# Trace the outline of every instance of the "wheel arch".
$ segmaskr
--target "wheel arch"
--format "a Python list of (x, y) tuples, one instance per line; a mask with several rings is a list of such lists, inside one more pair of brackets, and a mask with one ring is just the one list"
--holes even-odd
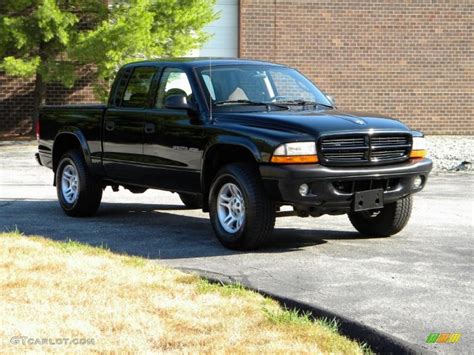
[(86, 164), (89, 169), (92, 167), (90, 150), (86, 139), (81, 131), (77, 130), (65, 130), (58, 133), (55, 138), (53, 145), (52, 152), (52, 160), (53, 170), (56, 175), (57, 168), (61, 157), (66, 151), (73, 149), (77, 149), (81, 151), (84, 157)]
[(256, 145), (252, 142), (245, 139), (239, 139), (239, 137), (225, 137), (228, 139), (222, 138), (209, 145), (205, 151), (202, 163), (201, 183), (201, 187), (203, 194), (203, 210), (208, 212), (208, 196), (211, 184), (219, 168), (226, 164), (237, 162), (248, 162), (257, 165), (261, 160), (261, 155)]

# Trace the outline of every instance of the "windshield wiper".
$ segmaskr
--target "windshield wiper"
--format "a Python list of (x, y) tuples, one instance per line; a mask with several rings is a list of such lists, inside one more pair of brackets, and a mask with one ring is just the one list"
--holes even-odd
[(266, 106), (268, 111), (269, 111), (271, 106), (276, 107), (283, 108), (288, 110), (289, 109), (288, 105), (284, 104), (269, 102), (262, 102), (243, 99), (239, 100), (226, 100), (216, 101), (212, 104), (215, 106), (223, 106), (229, 104), (244, 104), (249, 105)]
[(329, 108), (335, 108), (333, 106), (317, 102), (302, 100), (292, 100), (290, 101), (281, 101), (277, 103), (285, 105), (291, 105), (314, 106), (321, 106)]

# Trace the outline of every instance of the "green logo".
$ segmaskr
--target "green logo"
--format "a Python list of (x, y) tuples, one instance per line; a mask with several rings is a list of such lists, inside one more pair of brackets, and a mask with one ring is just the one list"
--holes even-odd
[(461, 333), (430, 333), (426, 339), (426, 343), (431, 343), (429, 344), (438, 343), (458, 343), (461, 337)]

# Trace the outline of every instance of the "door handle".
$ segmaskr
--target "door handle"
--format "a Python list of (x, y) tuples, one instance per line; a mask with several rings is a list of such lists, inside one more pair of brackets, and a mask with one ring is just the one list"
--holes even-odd
[(115, 123), (112, 121), (107, 121), (105, 125), (106, 130), (109, 131), (113, 131), (115, 128)]
[(144, 129), (145, 133), (150, 134), (155, 132), (155, 124), (151, 123), (145, 123), (145, 125)]

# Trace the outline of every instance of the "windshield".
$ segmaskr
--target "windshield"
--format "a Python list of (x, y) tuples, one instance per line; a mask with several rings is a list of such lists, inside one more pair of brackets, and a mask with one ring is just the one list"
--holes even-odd
[(285, 104), (289, 107), (312, 105), (320, 105), (328, 107), (332, 107), (331, 103), (327, 98), (315, 85), (296, 70), (286, 67), (267, 65), (239, 64), (235, 65), (221, 65), (198, 68), (197, 71), (205, 89), (207, 100), (212, 104), (213, 109), (238, 111), (243, 110), (248, 111), (248, 105), (254, 110), (268, 109), (271, 105), (272, 109), (285, 109)]

